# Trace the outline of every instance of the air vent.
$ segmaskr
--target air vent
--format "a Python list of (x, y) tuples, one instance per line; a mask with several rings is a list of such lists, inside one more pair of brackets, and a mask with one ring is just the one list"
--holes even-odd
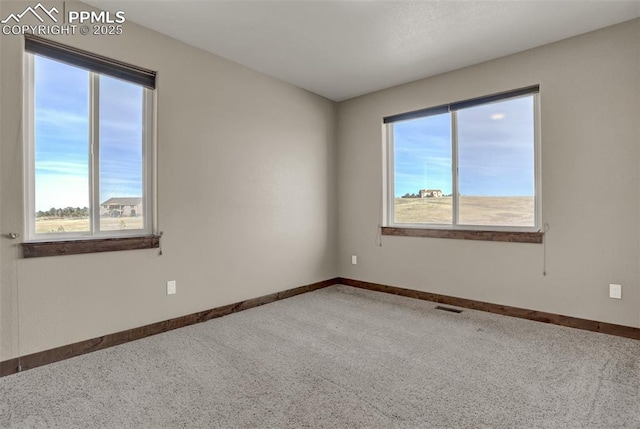
[(439, 310), (441, 310), (454, 313), (462, 313), (463, 310), (447, 307), (439, 306), (434, 307)]

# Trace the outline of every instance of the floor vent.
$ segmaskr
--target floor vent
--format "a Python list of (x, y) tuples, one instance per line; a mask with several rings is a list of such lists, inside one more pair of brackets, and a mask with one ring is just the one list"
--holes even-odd
[(439, 310), (441, 310), (454, 313), (462, 313), (463, 310), (447, 307), (439, 306), (434, 307)]

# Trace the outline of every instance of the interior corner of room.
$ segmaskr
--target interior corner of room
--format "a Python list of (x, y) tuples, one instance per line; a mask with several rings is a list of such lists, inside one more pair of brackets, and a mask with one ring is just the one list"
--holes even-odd
[[(60, 36), (61, 43), (158, 71), (157, 154), (157, 218), (161, 255), (157, 248), (24, 259), (20, 245), (25, 231), (23, 124), (23, 37), (0, 35), (0, 346), (0, 361), (4, 362), (108, 336), (117, 344), (115, 334), (151, 326), (136, 337), (232, 312), (339, 282), (395, 293), (401, 289), (478, 308), (478, 303), (556, 316), (551, 322), (560, 323), (567, 318), (590, 321), (591, 326), (611, 325), (640, 330), (640, 82), (640, 18), (509, 55), (336, 102), (129, 21), (122, 36), (112, 37)], [(381, 123), (386, 116), (533, 85), (540, 84), (540, 165), (542, 222), (550, 227), (536, 243), (522, 243), (381, 235), (382, 187), (384, 177)], [(24, 9), (24, 2), (0, 2), (0, 16)], [(610, 285), (621, 285), (623, 299), (610, 299)], [(64, 7), (81, 7), (81, 3), (66, 1)]]

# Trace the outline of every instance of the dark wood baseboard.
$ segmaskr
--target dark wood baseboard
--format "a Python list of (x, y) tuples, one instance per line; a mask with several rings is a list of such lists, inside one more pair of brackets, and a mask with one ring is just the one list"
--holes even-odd
[(461, 298), (357, 280), (339, 277), (248, 300), (152, 324), (67, 345), (0, 362), (0, 377), (41, 366), (132, 341), (227, 315), (330, 286), (339, 284), (439, 303), (547, 323), (640, 340), (640, 328), (631, 327), (514, 307)]
[(338, 277), (323, 281), (231, 304), (156, 323), (71, 344), (0, 362), (0, 377), (10, 375), (22, 371), (118, 345), (168, 331), (213, 319), (266, 304), (340, 283)]
[(345, 278), (340, 278), (340, 284), (381, 292), (444, 304), (499, 314), (514, 317), (569, 327), (623, 337), (640, 340), (640, 328), (625, 326), (562, 315), (502, 305), (426, 292)]
[(0, 377), (2, 377), (13, 374), (17, 372), (18, 372), (19, 363), (19, 359), (17, 358), (12, 358), (14, 359), (9, 359), (5, 361), (0, 362)]

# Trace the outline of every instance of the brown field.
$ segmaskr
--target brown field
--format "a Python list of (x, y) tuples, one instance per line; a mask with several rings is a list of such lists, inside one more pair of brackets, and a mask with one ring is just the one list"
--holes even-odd
[[(459, 209), (460, 224), (464, 225), (511, 226), (534, 226), (534, 197), (461, 197)], [(395, 198), (395, 224), (452, 224), (452, 197), (435, 198)], [(89, 231), (89, 218), (41, 219), (36, 220), (36, 233), (74, 232)], [(143, 229), (143, 217), (103, 217), (101, 221), (101, 230)]]
[[(78, 232), (89, 231), (89, 218), (41, 218), (36, 220), (36, 233)], [(137, 229), (143, 228), (143, 217), (105, 217), (101, 219), (101, 231), (112, 230)]]
[[(464, 225), (511, 226), (534, 226), (534, 197), (460, 197), (459, 214), (459, 224)], [(395, 223), (418, 224), (422, 223), (431, 224), (452, 224), (452, 197), (435, 198), (395, 198)]]

